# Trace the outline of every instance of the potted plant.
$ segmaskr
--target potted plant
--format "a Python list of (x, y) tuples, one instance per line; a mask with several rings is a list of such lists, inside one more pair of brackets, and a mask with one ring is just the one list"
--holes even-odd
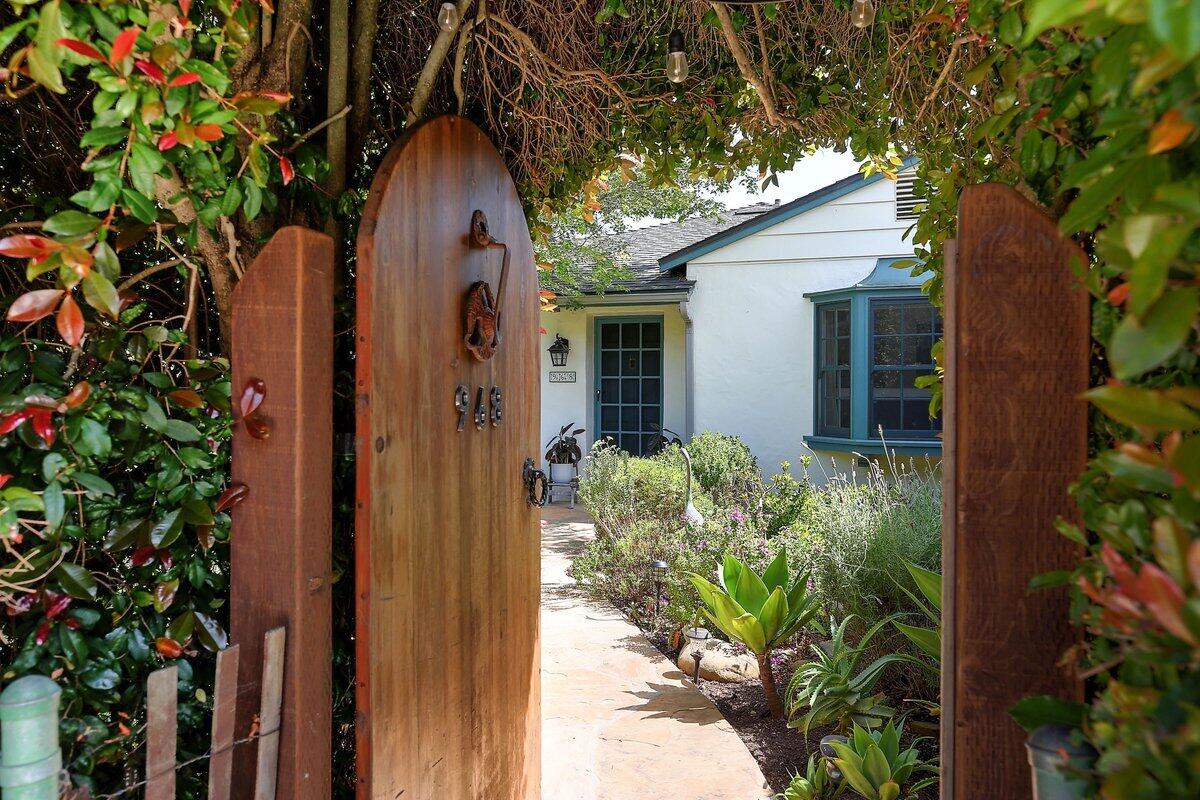
[(576, 476), (577, 466), (582, 459), (582, 449), (576, 437), (585, 432), (585, 428), (573, 428), (573, 422), (562, 427), (558, 433), (548, 441), (544, 460), (549, 466), (551, 484), (568, 485)]

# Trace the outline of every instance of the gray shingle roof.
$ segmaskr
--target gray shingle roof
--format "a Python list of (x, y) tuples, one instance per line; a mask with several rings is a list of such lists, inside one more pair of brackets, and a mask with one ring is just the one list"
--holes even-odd
[[(634, 274), (631, 279), (619, 282), (608, 288), (605, 292), (652, 292), (673, 291), (690, 288), (694, 282), (685, 279), (682, 268), (665, 272), (660, 270), (659, 259), (702, 241), (723, 231), (776, 208), (777, 204), (762, 203), (725, 211), (715, 216), (701, 216), (678, 221), (664, 222), (597, 238), (596, 243), (608, 252), (614, 252), (616, 261), (629, 269)], [(585, 294), (595, 294), (594, 289), (587, 280), (589, 264), (580, 264), (585, 277), (581, 289)]]

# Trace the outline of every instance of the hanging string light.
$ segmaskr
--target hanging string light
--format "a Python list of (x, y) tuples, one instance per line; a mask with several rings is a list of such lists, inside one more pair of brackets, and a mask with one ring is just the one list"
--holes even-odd
[(855, 28), (863, 29), (871, 27), (875, 19), (876, 11), (873, 0), (853, 0), (851, 12), (851, 21)]
[(682, 32), (675, 30), (670, 33), (668, 43), (668, 53), (666, 63), (666, 75), (671, 82), (681, 83), (688, 77), (688, 67), (686, 55), (684, 51), (684, 40)]
[(443, 2), (440, 7), (437, 19), (439, 27), (443, 32), (453, 32), (459, 25), (459, 15), (456, 5), (452, 2)]

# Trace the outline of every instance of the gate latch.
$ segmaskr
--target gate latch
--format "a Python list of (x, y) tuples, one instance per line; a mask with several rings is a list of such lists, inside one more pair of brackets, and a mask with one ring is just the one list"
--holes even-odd
[(532, 458), (526, 458), (523, 467), (522, 479), (527, 493), (527, 503), (532, 506), (543, 507), (547, 503), (549, 486), (545, 472), (535, 467), (535, 463)]

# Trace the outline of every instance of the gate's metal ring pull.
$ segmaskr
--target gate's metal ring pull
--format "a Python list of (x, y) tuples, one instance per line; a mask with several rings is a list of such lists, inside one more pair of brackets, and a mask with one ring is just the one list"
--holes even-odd
[(549, 483), (545, 472), (535, 467), (533, 458), (526, 458), (523, 467), (523, 482), (527, 492), (527, 503), (532, 506), (544, 507), (548, 501), (549, 493)]

